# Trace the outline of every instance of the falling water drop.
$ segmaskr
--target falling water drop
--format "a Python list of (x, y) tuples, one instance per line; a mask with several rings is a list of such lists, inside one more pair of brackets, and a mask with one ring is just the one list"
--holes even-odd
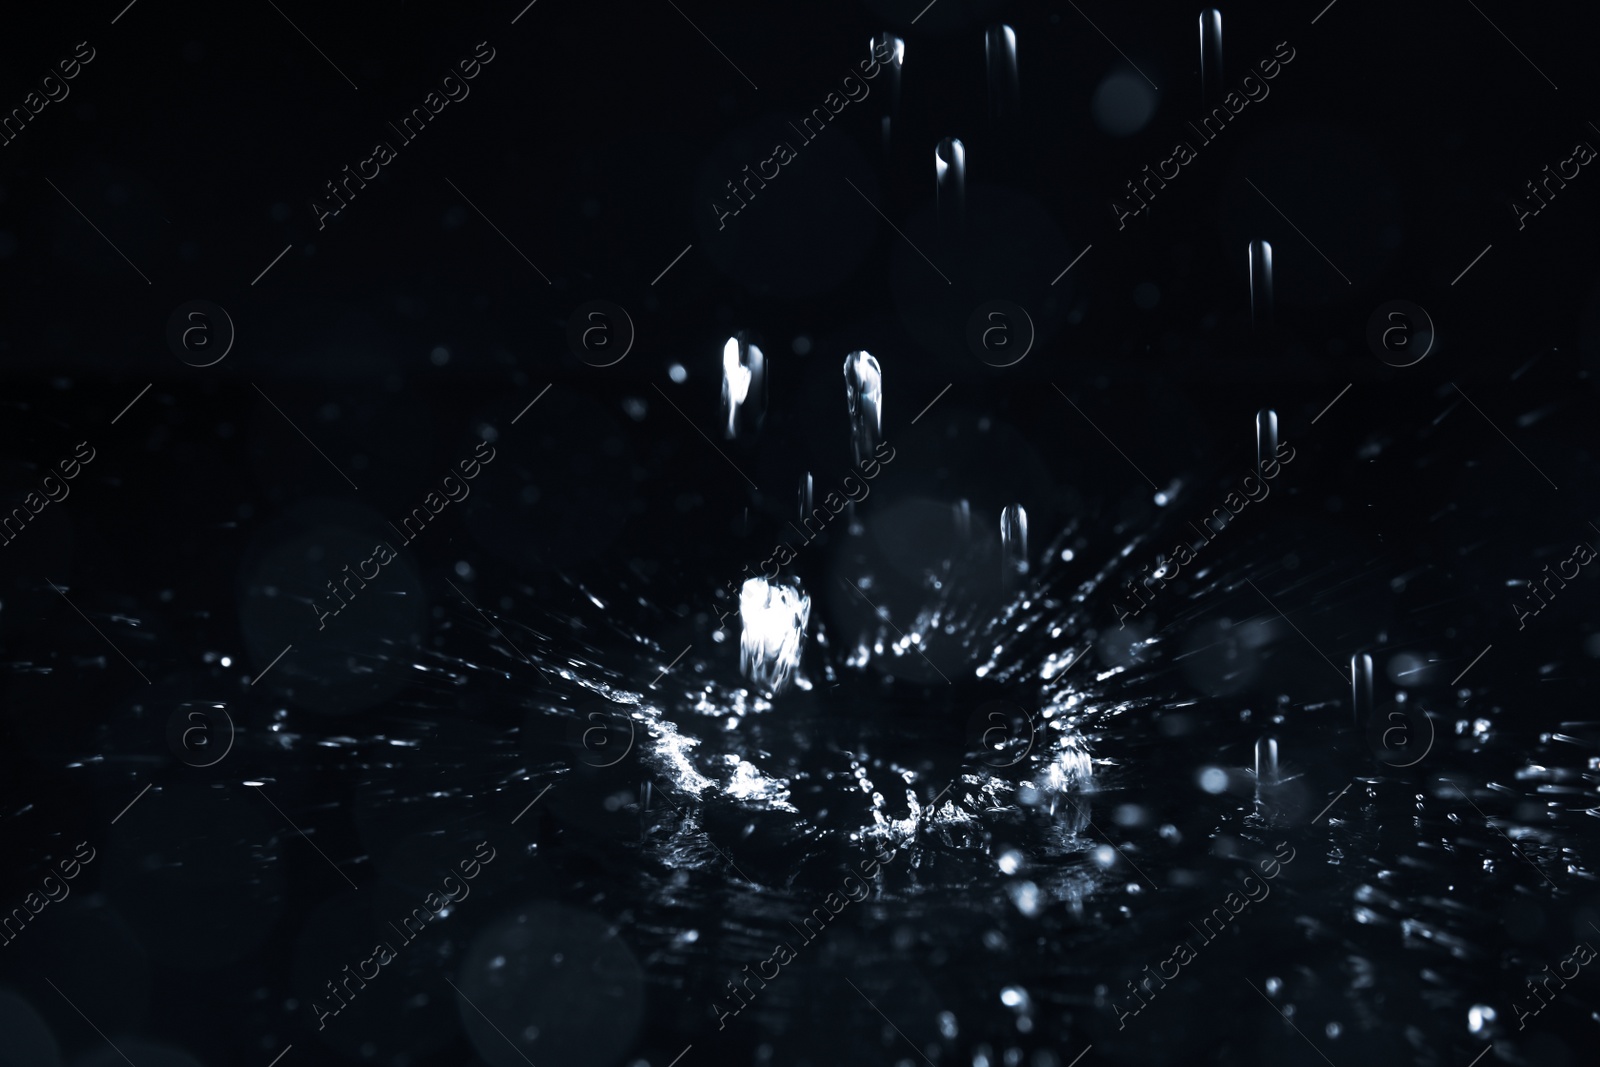
[(1374, 678), (1372, 657), (1365, 653), (1356, 653), (1351, 658), (1352, 697), (1353, 719), (1356, 729), (1360, 730), (1363, 723), (1370, 721), (1374, 708)]
[(869, 46), (874, 58), (878, 60), (888, 78), (889, 98), (886, 102), (886, 110), (892, 115), (898, 110), (899, 100), (900, 76), (904, 61), (905, 45), (904, 39), (891, 32), (885, 31), (870, 38)]
[(743, 627), (741, 642), (741, 671), (748, 679), (775, 694), (784, 690), (798, 667), (810, 613), (810, 599), (797, 580), (781, 580), (770, 584), (761, 577), (744, 581), (740, 598), (740, 615)]
[(749, 343), (744, 333), (740, 332), (728, 339), (723, 349), (723, 371), (722, 392), (723, 410), (726, 418), (725, 435), (730, 439), (737, 437), (741, 422), (748, 428), (758, 426), (764, 413), (766, 398), (766, 385), (763, 354), (757, 346)]
[(882, 437), (882, 372), (878, 361), (866, 351), (858, 350), (850, 353), (845, 360), (844, 369), (847, 391), (847, 405), (851, 422), (852, 444), (855, 460), (859, 466), (871, 458)]
[(798, 495), (799, 517), (802, 522), (813, 513), (814, 502), (814, 487), (813, 476), (809, 471), (801, 476)]
[(1202, 100), (1208, 107), (1217, 104), (1223, 95), (1222, 36), (1222, 18), (1219, 9), (1208, 8), (1199, 17), (1202, 89)]
[(961, 140), (948, 137), (940, 141), (936, 149), (936, 199), (941, 233), (947, 241), (952, 241), (960, 236), (964, 228), (966, 171), (964, 146)]
[(1249, 243), (1249, 272), (1252, 324), (1257, 333), (1263, 333), (1271, 329), (1273, 322), (1273, 302), (1272, 251), (1269, 241), (1257, 239)]
[(883, 113), (881, 119), (884, 155), (888, 160), (891, 144), (891, 126), (899, 108), (901, 77), (905, 48), (903, 39), (891, 33), (885, 32), (871, 37), (869, 44), (874, 59), (881, 55), (887, 55), (887, 59), (878, 60), (884, 79), (882, 86), (884, 90)]
[(985, 39), (990, 118), (992, 122), (1003, 122), (1015, 116), (1019, 101), (1019, 79), (1015, 30), (1011, 26), (1002, 24), (988, 28)]
[(1278, 743), (1276, 739), (1268, 735), (1258, 739), (1255, 750), (1256, 779), (1258, 787), (1278, 785), (1280, 781), (1278, 750)]
[(1029, 557), (1027, 539), (1027, 513), (1019, 503), (1006, 506), (1001, 516), (1001, 532), (1003, 565), (1003, 574), (1009, 585), (1026, 574), (1029, 569)]
[(960, 498), (953, 507), (953, 517), (956, 534), (959, 540), (963, 543), (970, 541), (971, 533), (971, 513), (970, 502), (965, 498)]
[(1269, 462), (1275, 462), (1279, 445), (1278, 418), (1274, 409), (1266, 408), (1259, 411), (1256, 418), (1257, 472), (1263, 477), (1267, 476), (1265, 472)]

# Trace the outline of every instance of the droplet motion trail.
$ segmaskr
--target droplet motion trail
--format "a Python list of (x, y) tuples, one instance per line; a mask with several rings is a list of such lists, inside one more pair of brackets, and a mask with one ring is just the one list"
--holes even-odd
[(1276, 463), (1277, 452), (1279, 445), (1278, 416), (1272, 408), (1260, 409), (1256, 417), (1256, 434), (1257, 474), (1264, 478), (1270, 477), (1266, 473), (1269, 464)]
[(965, 216), (966, 161), (964, 143), (957, 138), (947, 137), (940, 141), (935, 151), (936, 197), (941, 238), (947, 247), (954, 247), (964, 234)]
[(766, 398), (766, 382), (764, 357), (759, 347), (749, 343), (744, 332), (738, 332), (725, 343), (723, 353), (722, 403), (725, 420), (725, 435), (729, 440), (738, 437), (741, 425), (751, 429), (758, 426), (764, 413)]
[(1269, 242), (1257, 238), (1249, 243), (1249, 277), (1252, 326), (1258, 338), (1264, 338), (1271, 332), (1274, 320), (1274, 298), (1272, 258), (1272, 250)]
[(989, 118), (992, 124), (1004, 124), (1014, 119), (1019, 109), (1019, 80), (1016, 33), (1010, 25), (1001, 24), (988, 28), (985, 37), (985, 51), (988, 87)]
[(850, 352), (846, 358), (843, 369), (846, 385), (846, 397), (851, 426), (851, 438), (854, 457), (857, 464), (862, 464), (871, 457), (882, 439), (882, 370), (876, 358), (864, 350)]
[(798, 580), (781, 580), (770, 583), (760, 577), (745, 580), (740, 594), (741, 644), (741, 672), (746, 678), (775, 695), (786, 689), (798, 669), (809, 619), (811, 602)]
[(1373, 661), (1369, 653), (1356, 653), (1351, 656), (1352, 701), (1353, 725), (1358, 732), (1363, 728), (1363, 724), (1371, 720), (1375, 707)]
[(1218, 9), (1208, 8), (1199, 15), (1200, 55), (1202, 102), (1208, 107), (1218, 104), (1224, 94), (1223, 77), (1222, 15)]
[(1002, 549), (1002, 580), (1007, 588), (1015, 588), (1028, 573), (1030, 568), (1028, 545), (1028, 527), (1026, 510), (1019, 504), (1013, 504), (1006, 507), (1002, 513), (1000, 522)]
[(1264, 786), (1275, 786), (1281, 782), (1277, 739), (1269, 735), (1265, 735), (1257, 740), (1255, 750), (1255, 767), (1259, 798), (1259, 789)]
[(892, 153), (892, 127), (899, 110), (901, 79), (905, 50), (903, 39), (891, 33), (885, 32), (874, 36), (869, 41), (869, 47), (873, 55), (887, 54), (889, 58), (881, 62), (884, 94), (883, 112), (881, 117), (883, 163), (888, 164)]

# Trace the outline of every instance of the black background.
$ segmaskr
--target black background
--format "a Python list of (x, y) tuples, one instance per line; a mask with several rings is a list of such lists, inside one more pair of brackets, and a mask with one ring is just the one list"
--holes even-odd
[[(1183, 485), (1184, 517), (1207, 513), (1255, 462), (1254, 414), (1270, 406), (1303, 458), (1225, 559), (1237, 577), (1153, 621), (1173, 633), (1263, 611), (1248, 574), (1304, 632), (1255, 695), (1302, 686), (1296, 701), (1349, 699), (1324, 666), (1366, 647), (1427, 647), (1451, 678), (1489, 644), (1459, 718), (1492, 714), (1508, 746), (1478, 780), (1506, 780), (1540, 736), (1592, 718), (1592, 576), (1519, 631), (1510, 589), (1591, 535), (1597, 334), (1594, 177), (1588, 167), (1520, 231), (1510, 202), (1581, 140), (1600, 145), (1590, 14), (1577, 5), (1247, 4), (1224, 8), (1227, 84), (1287, 40), (1295, 60), (1123, 230), (1109, 205), (1202, 111), (1194, 6), (935, 2), (830, 4), (604, 3), (469, 4), (205, 5), (142, 1), (15, 12), (0, 44), (0, 107), (11, 108), (83, 39), (97, 56), (0, 154), (0, 453), (10, 508), (82, 440), (98, 451), (71, 489), (0, 551), (6, 908), (85, 838), (109, 858), (89, 866), (70, 920), (49, 908), (5, 953), (7, 987), (41, 1012), (74, 1064), (109, 1053), (47, 976), (111, 1037), (181, 1046), (206, 1063), (360, 1060), (361, 1035), (319, 1044), (291, 947), (338, 882), (283, 821), (292, 819), (354, 880), (448, 825), (447, 866), (486, 836), (554, 897), (562, 880), (521, 851), (576, 831), (582, 816), (508, 826), (536, 789), (503, 787), (550, 754), (517, 730), (544, 683), (461, 599), (525, 626), (510, 637), (547, 667), (572, 649), (639, 690), (687, 644), (697, 673), (736, 671), (736, 643), (713, 644), (715, 591), (772, 551), (804, 471), (831, 487), (851, 469), (840, 361), (864, 347), (884, 365), (885, 436), (897, 447), (877, 503), (966, 499), (991, 540), (1007, 503), (1027, 506), (1037, 548), (1068, 523), (1099, 529), (1097, 566), (1134, 535), (1140, 564), (1176, 541), (1151, 492)], [(887, 159), (878, 134), (884, 78), (719, 232), (711, 193), (770, 153), (770, 130), (821, 103), (885, 29), (907, 40), (901, 99)], [(394, 589), (362, 600), (324, 637), (303, 605), (344, 562), (353, 564), (485, 437), (498, 451), (467, 504), (451, 505), (403, 555)], [(639, 1037), (601, 1062), (667, 1064), (675, 1054), (793, 1062), (754, 1029), (720, 1047), (703, 1005), (722, 977), (653, 984)], [(496, 57), (399, 157), (320, 230), (310, 203), (483, 40)], [(768, 354), (770, 399), (760, 433), (725, 442), (718, 409), (722, 342), (742, 329)], [(226, 702), (242, 735), (231, 761), (203, 771), (173, 761), (165, 725), (183, 701)], [(1040, 334), (1026, 360), (993, 369), (965, 348), (967, 316), (989, 298), (1026, 306)], [(172, 310), (199, 298), (225, 307), (238, 333), (228, 358), (204, 370), (184, 365), (165, 342)], [(1395, 298), (1426, 307), (1439, 341), (1420, 365), (1390, 368), (1367, 345), (1369, 316)], [(638, 339), (616, 366), (587, 366), (566, 343), (572, 311), (593, 298), (626, 307)], [(933, 144), (959, 135), (968, 158), (970, 245), (950, 248), (935, 233)], [(982, 30), (1004, 19), (1020, 41), (1020, 112), (1002, 124), (988, 118)], [(1095, 88), (1117, 71), (1155, 82), (1156, 110), (1137, 133), (1112, 137), (1093, 118)], [(1482, 1048), (1461, 1020), (1387, 1015), (1379, 1004), (1372, 1039), (1414, 1025), (1446, 1036), (1393, 1062), (1465, 1063)], [(1273, 331), (1252, 331), (1246, 246), (1273, 243), (1278, 301)], [(852, 1007), (836, 1037), (871, 1062), (899, 1062), (907, 1046), (869, 1056), (879, 1023)], [(404, 776), (372, 753), (408, 725), (435, 744)], [(362, 806), (458, 790), (467, 810), (406, 818)], [(1554, 965), (1589, 911), (1551, 904), (1563, 917), (1530, 954)], [(290, 877), (262, 857), (205, 848), (220, 835), (295, 854)], [(1507, 960), (1496, 903), (1471, 934), (1487, 965)], [(1095, 1037), (1065, 1021), (1046, 1030), (1062, 1065)], [(1557, 898), (1594, 891), (1576, 840)], [(1253, 1062), (1266, 1052), (1219, 1044), (1191, 1049), (1197, 1062)], [(480, 1062), (461, 1038), (410, 1062)], [(1552, 1008), (1550, 1034), (1583, 1023), (1586, 1005)], [(419, 673), (407, 648), (464, 658)], [(152, 780), (159, 787), (114, 828), (108, 822)], [(1512, 895), (1555, 891), (1526, 869)], [(1330, 798), (1345, 781), (1329, 770), (1308, 789)], [(20, 1039), (0, 1062), (38, 1063)], [(240, 782), (267, 782), (277, 813)], [(966, 1035), (938, 1063), (974, 1056)], [(1092, 624), (1116, 621), (1103, 595)]]

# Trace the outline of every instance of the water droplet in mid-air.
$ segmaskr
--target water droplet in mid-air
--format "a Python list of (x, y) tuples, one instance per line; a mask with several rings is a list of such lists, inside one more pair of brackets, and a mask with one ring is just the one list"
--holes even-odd
[(990, 116), (992, 122), (1002, 122), (1014, 115), (1018, 107), (1019, 85), (1016, 33), (1011, 26), (1002, 24), (988, 28), (985, 39)]
[(1374, 710), (1374, 677), (1372, 656), (1365, 653), (1352, 654), (1351, 663), (1353, 720), (1358, 729), (1371, 718)]
[(1280, 780), (1278, 746), (1277, 740), (1270, 736), (1264, 736), (1257, 741), (1255, 751), (1256, 776), (1258, 787), (1277, 785)]
[(947, 137), (940, 141), (935, 152), (936, 186), (936, 198), (941, 235), (947, 243), (954, 243), (961, 235), (964, 228), (965, 202), (965, 150), (963, 142), (957, 138)]
[(1266, 478), (1266, 469), (1269, 462), (1275, 462), (1277, 450), (1279, 446), (1278, 423), (1276, 412), (1272, 409), (1262, 409), (1256, 416), (1257, 472)]
[(1208, 7), (1199, 17), (1201, 75), (1202, 79), (1202, 100), (1207, 106), (1217, 104), (1223, 95), (1222, 15), (1218, 9)]
[(887, 163), (890, 154), (892, 121), (898, 111), (900, 95), (901, 75), (904, 60), (905, 48), (904, 40), (892, 33), (885, 32), (873, 36), (868, 42), (874, 60), (879, 63), (884, 81), (880, 83), (883, 93), (882, 136), (884, 157)]
[(781, 580), (770, 584), (761, 577), (745, 580), (740, 596), (740, 615), (743, 628), (741, 644), (741, 671), (748, 679), (775, 694), (786, 688), (799, 665), (810, 609), (810, 599), (797, 580)]
[[(722, 393), (723, 411), (726, 419), (725, 434), (729, 440), (737, 436), (741, 422), (748, 426), (758, 425), (765, 409), (766, 387), (763, 354), (757, 346), (750, 344), (742, 332), (728, 339), (723, 349), (723, 372)], [(746, 412), (741, 420), (741, 408)]]
[(1259, 335), (1271, 329), (1273, 322), (1273, 295), (1272, 250), (1269, 242), (1259, 239), (1249, 242), (1249, 273), (1252, 325)]
[(1007, 582), (1012, 582), (1029, 572), (1029, 557), (1027, 539), (1027, 513), (1021, 505), (1014, 504), (1006, 507), (1001, 516), (1001, 533), (1003, 560), (1003, 574)]
[(882, 437), (882, 372), (878, 361), (863, 349), (849, 353), (843, 365), (847, 388), (847, 406), (851, 422), (852, 444), (855, 460), (859, 466), (871, 458)]

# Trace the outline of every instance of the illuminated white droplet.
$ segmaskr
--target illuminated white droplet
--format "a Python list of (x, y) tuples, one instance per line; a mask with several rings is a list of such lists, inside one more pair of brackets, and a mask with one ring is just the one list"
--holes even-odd
[(738, 410), (747, 398), (752, 378), (752, 369), (741, 360), (740, 345), (738, 337), (730, 337), (724, 345), (722, 361), (723, 365), (723, 403), (728, 422), (726, 435), (734, 437)]
[(1041, 911), (1040, 894), (1037, 886), (1032, 881), (1022, 881), (1008, 885), (1008, 891), (1014, 904), (1022, 915), (1029, 918), (1035, 918)]
[(785, 688), (799, 664), (810, 610), (810, 600), (797, 581), (769, 583), (760, 578), (746, 580), (741, 590), (740, 615), (743, 626), (741, 644), (741, 670), (745, 676), (775, 693)]

